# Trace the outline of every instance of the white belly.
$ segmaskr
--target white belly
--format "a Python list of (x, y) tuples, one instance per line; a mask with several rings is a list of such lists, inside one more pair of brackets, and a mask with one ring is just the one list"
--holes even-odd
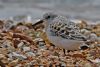
[(50, 42), (54, 44), (56, 46), (60, 48), (63, 48), (69, 50), (78, 50), (81, 45), (82, 45), (83, 41), (74, 40), (70, 40), (66, 39), (56, 36), (51, 36), (47, 35)]

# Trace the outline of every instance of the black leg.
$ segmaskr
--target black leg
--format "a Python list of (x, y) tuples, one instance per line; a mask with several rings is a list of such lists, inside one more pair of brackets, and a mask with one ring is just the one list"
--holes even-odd
[(63, 49), (64, 55), (66, 55), (66, 51), (67, 50)]
[(51, 46), (53, 46), (55, 49), (55, 45), (51, 43), (50, 42)]

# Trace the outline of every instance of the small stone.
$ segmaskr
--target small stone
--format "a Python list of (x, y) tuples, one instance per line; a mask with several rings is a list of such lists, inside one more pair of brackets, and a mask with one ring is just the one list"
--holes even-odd
[(44, 46), (45, 45), (44, 41), (39, 41), (38, 44), (40, 46)]
[(34, 45), (33, 39), (31, 37), (24, 35), (26, 34), (18, 33), (14, 33), (13, 36), (13, 38), (20, 38), (21, 40), (25, 40), (31, 44)]
[(18, 64), (14, 67), (21, 67), (23, 65), (20, 64)]
[(15, 60), (14, 60), (7, 65), (11, 66), (16, 66), (17, 65), (19, 60), (17, 59)]
[(81, 33), (85, 35), (85, 36), (89, 36), (91, 33), (91, 31), (85, 29), (81, 29)]
[(37, 55), (32, 52), (27, 52), (26, 54), (29, 56), (35, 56)]
[(26, 52), (26, 51), (30, 51), (30, 47), (23, 47), (23, 51)]
[(13, 60), (13, 57), (11, 53), (7, 54), (7, 55), (9, 58), (9, 60)]
[(13, 37), (13, 43), (15, 48), (18, 48), (19, 47), (20, 39), (19, 38), (15, 38), (15, 40)]
[(43, 39), (41, 38), (36, 38), (32, 41), (43, 41)]
[(0, 29), (2, 29), (4, 24), (4, 21), (2, 20), (0, 20)]
[(79, 49), (84, 50), (88, 49), (89, 47), (87, 44), (83, 43), (79, 48)]
[(23, 31), (29, 30), (28, 27), (22, 25), (18, 25), (20, 26), (17, 26), (16, 31), (20, 31), (18, 32)]
[(100, 44), (96, 44), (96, 46), (100, 47)]
[(8, 59), (6, 58), (8, 57), (4, 57), (2, 60), (2, 62), (6, 64), (7, 63), (9, 63)]
[(12, 56), (17, 58), (21, 60), (27, 59), (27, 57), (21, 54), (15, 53), (17, 52), (12, 52)]
[(96, 50), (91, 50), (89, 53), (90, 55), (94, 57), (98, 54)]
[(89, 48), (89, 46), (85, 45), (84, 45), (80, 47), (82, 49), (80, 50), (85, 50)]
[(94, 32), (99, 38), (100, 34), (100, 23), (97, 24), (93, 26), (95, 27), (93, 27), (92, 32)]
[(0, 54), (2, 54), (6, 55), (8, 52), (6, 48), (0, 48)]
[(96, 45), (92, 44), (90, 46), (91, 49), (95, 48), (95, 46)]
[(92, 33), (91, 33), (89, 37), (89, 38), (91, 41), (95, 41), (99, 39), (98, 38), (96, 34)]
[(2, 67), (6, 67), (4, 63), (0, 60), (0, 66)]
[(100, 63), (100, 59), (96, 58), (95, 60), (90, 60), (95, 63)]
[(83, 67), (92, 67), (90, 63), (85, 63)]
[(4, 30), (6, 31), (10, 30), (10, 28), (14, 25), (14, 21), (10, 20), (6, 20), (4, 24)]
[(5, 57), (5, 55), (1, 54), (0, 55), (0, 59), (6, 58)]
[(22, 47), (24, 44), (25, 43), (21, 42), (18, 44), (18, 48), (22, 48)]
[(61, 64), (61, 67), (66, 67), (66, 65), (63, 61)]
[(85, 58), (85, 56), (84, 55), (79, 53), (76, 53), (72, 55), (72, 57), (79, 58)]
[(42, 53), (44, 57), (45, 56), (46, 57), (50, 55), (49, 53), (51, 52), (48, 51), (46, 51)]
[(12, 42), (11, 44), (11, 41), (7, 40), (3, 42), (2, 45), (3, 48), (7, 48), (11, 46)]
[(45, 67), (42, 65), (38, 66), (41, 67)]

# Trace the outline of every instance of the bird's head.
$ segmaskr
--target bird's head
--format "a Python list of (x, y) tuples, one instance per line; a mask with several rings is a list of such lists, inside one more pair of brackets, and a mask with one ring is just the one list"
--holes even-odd
[(47, 12), (49, 13), (45, 13), (43, 16), (43, 20), (44, 19), (48, 21), (53, 20), (56, 16), (57, 18), (57, 14), (51, 12)]
[(57, 14), (51, 13), (53, 12), (49, 12), (44, 14), (43, 14), (42, 18), (37, 21), (37, 22), (32, 25), (34, 27), (40, 24), (43, 24), (45, 27), (46, 29), (50, 23), (51, 23), (53, 19), (57, 17)]

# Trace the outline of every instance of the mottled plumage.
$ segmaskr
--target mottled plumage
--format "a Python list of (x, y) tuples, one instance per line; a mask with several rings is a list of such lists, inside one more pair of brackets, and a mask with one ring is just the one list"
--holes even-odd
[(73, 22), (66, 20), (67, 19), (61, 16), (60, 17), (56, 17), (48, 27), (50, 28), (51, 35), (54, 34), (55, 36), (59, 36), (66, 39), (77, 40), (85, 40), (85, 36), (84, 36), (81, 34), (79, 29), (77, 25)]
[(58, 15), (50, 13), (48, 13), (44, 15), (44, 20), (46, 20), (47, 21), (46, 32), (47, 35), (49, 40), (50, 40), (50, 42), (57, 46), (70, 50), (77, 50), (78, 49), (80, 45), (82, 45), (83, 42), (86, 41), (86, 37), (83, 35), (81, 33), (79, 28), (75, 23), (63, 16)]

